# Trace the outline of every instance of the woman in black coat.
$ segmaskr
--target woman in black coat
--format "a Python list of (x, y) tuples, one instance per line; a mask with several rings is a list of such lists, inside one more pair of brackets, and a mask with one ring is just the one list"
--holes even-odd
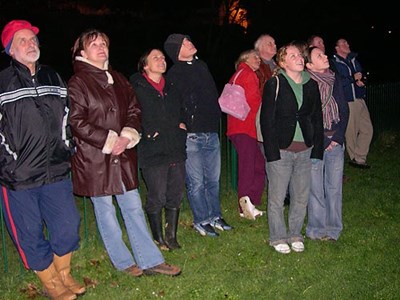
[[(166, 70), (166, 63), (164, 54), (158, 49), (151, 49), (143, 54), (138, 63), (138, 72), (130, 77), (130, 81), (135, 91), (142, 110), (142, 139), (138, 146), (138, 154), (139, 164), (147, 189), (147, 199), (145, 208), (154, 239), (163, 250), (181, 248), (176, 238), (180, 205), (183, 197), (185, 180), (186, 140), (186, 127), (184, 123), (184, 114), (181, 98), (174, 86), (165, 80), (163, 74)], [(162, 228), (162, 212), (165, 208), (165, 239)]]

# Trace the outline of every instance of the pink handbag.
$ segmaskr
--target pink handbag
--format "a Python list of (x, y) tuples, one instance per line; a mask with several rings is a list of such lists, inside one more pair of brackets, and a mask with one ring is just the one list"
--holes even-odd
[(244, 89), (240, 86), (235, 84), (235, 82), (239, 75), (243, 70), (242, 68), (236, 75), (234, 79), (232, 84), (228, 83), (225, 85), (223, 90), (218, 100), (221, 110), (226, 113), (232, 116), (241, 120), (245, 120), (250, 110), (250, 108), (247, 102)]

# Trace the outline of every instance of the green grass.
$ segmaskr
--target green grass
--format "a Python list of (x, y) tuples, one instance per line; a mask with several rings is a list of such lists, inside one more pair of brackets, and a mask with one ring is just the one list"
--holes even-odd
[[(400, 172), (399, 145), (383, 135), (375, 141), (369, 156), (370, 170), (360, 170), (345, 166), (345, 173), (351, 180), (344, 185), (343, 214), (344, 229), (338, 242), (324, 242), (305, 240), (306, 250), (302, 253), (278, 254), (268, 244), (268, 229), (266, 217), (251, 221), (239, 218), (237, 211), (236, 196), (233, 191), (222, 191), (222, 206), (225, 219), (235, 227), (233, 231), (221, 233), (218, 238), (200, 237), (191, 227), (192, 216), (187, 201), (183, 202), (178, 235), (182, 249), (170, 252), (164, 252), (167, 262), (181, 266), (184, 272), (178, 277), (157, 276), (134, 278), (115, 270), (111, 264), (100, 240), (94, 221), (91, 203), (87, 201), (88, 237), (84, 235), (83, 221), (81, 226), (82, 236), (81, 248), (73, 256), (73, 273), (76, 278), (89, 284), (86, 295), (82, 299), (287, 299), (399, 299), (400, 295), (400, 236), (400, 197), (399, 184)], [(6, 233), (8, 262), (8, 271), (0, 276), (0, 299), (40, 299), (40, 293), (33, 288), (40, 288), (39, 281), (33, 273), (22, 269), (15, 251)], [(77, 199), (78, 206), (83, 212), (83, 199)], [(398, 142), (399, 134), (392, 133)]]

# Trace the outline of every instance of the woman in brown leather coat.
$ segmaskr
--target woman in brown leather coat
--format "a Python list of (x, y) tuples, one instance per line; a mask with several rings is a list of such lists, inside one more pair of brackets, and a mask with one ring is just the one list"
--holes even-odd
[[(150, 236), (144, 215), (138, 189), (137, 159), (135, 146), (140, 139), (141, 110), (132, 87), (125, 77), (108, 66), (109, 50), (109, 39), (106, 34), (97, 30), (89, 30), (82, 33), (75, 43), (73, 50), (73, 64), (75, 73), (69, 81), (69, 88), (71, 104), (70, 124), (76, 145), (76, 151), (72, 159), (72, 176), (74, 191), (78, 195), (91, 197), (95, 212), (97, 224), (105, 246), (113, 264), (118, 270), (124, 271), (134, 276), (139, 276), (143, 273), (148, 274), (162, 273), (168, 275), (179, 275), (180, 268), (166, 264), (161, 253)], [(113, 202), (114, 196), (119, 206), (130, 242), (133, 256), (123, 240), (121, 228), (116, 215), (116, 211)]]

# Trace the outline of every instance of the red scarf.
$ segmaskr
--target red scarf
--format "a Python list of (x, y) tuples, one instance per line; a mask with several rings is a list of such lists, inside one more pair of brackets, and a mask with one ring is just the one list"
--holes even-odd
[(150, 84), (163, 96), (164, 96), (163, 90), (165, 85), (165, 80), (163, 76), (161, 78), (160, 82), (158, 83), (152, 80), (147, 74), (148, 73), (143, 72), (143, 75)]

